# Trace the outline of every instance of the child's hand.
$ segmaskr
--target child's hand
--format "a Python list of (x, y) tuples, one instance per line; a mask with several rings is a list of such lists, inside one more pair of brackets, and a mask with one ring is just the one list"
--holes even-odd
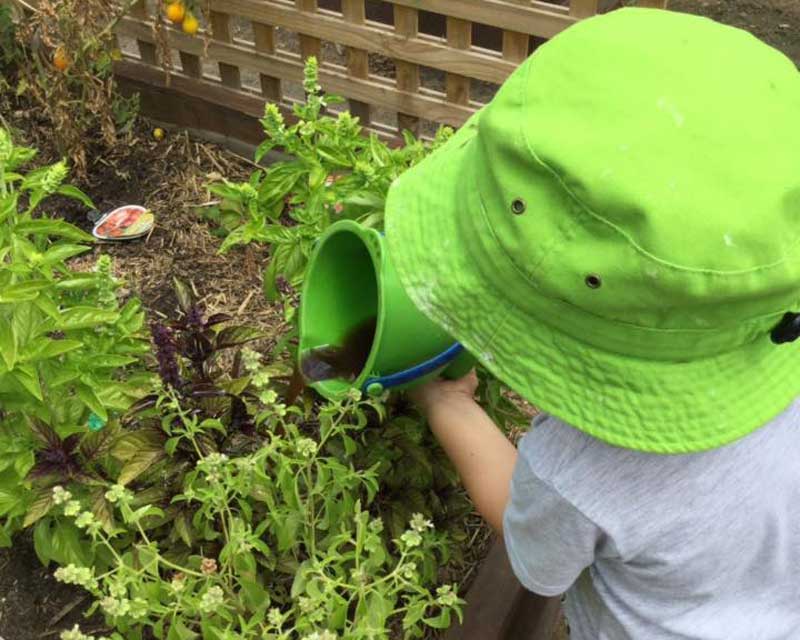
[(474, 398), (479, 383), (476, 371), (473, 369), (469, 374), (457, 380), (437, 379), (409, 390), (409, 396), (424, 414), (429, 415), (432, 409), (453, 400), (468, 400), (474, 402)]

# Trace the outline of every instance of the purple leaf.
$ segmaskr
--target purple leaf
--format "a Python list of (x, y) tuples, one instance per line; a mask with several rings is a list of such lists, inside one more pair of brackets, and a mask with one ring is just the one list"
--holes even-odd
[(208, 327), (212, 327), (225, 322), (231, 321), (234, 318), (231, 315), (223, 313), (218, 313), (210, 316), (206, 321), (205, 326)]
[(242, 326), (225, 328), (218, 333), (216, 339), (216, 349), (224, 349), (245, 344), (252, 341), (266, 337), (265, 333), (254, 327)]

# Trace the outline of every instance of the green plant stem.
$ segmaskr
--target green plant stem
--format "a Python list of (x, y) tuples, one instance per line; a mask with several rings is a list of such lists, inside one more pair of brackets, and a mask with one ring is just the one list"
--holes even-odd
[(139, 532), (145, 542), (148, 546), (152, 543), (149, 539), (149, 538), (138, 520), (137, 520), (136, 524)]
[(124, 563), (114, 547), (111, 543), (109, 538), (101, 531), (97, 532), (101, 540), (109, 550), (119, 565)]
[(158, 562), (166, 567), (184, 574), (208, 580), (208, 576), (200, 572), (195, 571), (187, 568), (186, 567), (182, 567), (167, 560), (159, 553), (157, 555)]
[(310, 472), (310, 463), (302, 471), (306, 484), (308, 495), (308, 500), (305, 505), (305, 511), (307, 516), (309, 527), (309, 540), (312, 557), (316, 558), (316, 522), (315, 504), (312, 487), (312, 480)]
[(326, 443), (330, 438), (334, 432), (339, 433), (338, 427), (351, 409), (353, 401), (348, 400), (344, 406), (340, 408), (338, 416), (334, 419), (332, 419), (331, 427), (326, 435), (320, 439), (318, 447), (321, 450)]

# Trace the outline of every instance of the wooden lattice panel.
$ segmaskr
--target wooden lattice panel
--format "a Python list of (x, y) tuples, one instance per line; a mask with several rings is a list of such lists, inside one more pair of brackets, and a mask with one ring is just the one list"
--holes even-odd
[[(300, 97), (297, 92), (303, 77), (303, 59), (312, 54), (320, 60), (320, 80), (326, 91), (347, 97), (347, 107), (367, 126), (390, 138), (406, 128), (415, 133), (429, 133), (439, 124), (458, 126), (491, 98), (496, 88), (537, 45), (574, 23), (608, 8), (610, 0), (573, 0), (560, 4), (529, 0), (203, 0), (209, 9), (200, 34), (194, 38), (165, 23), (163, 29), (178, 62), (169, 81), (170, 90), (256, 116), (262, 115), (265, 100), (288, 106)], [(165, 74), (158, 64), (153, 25), (157, 3), (141, 1), (119, 27), (119, 35), (132, 43), (117, 71), (121, 76), (142, 82), (159, 83)], [(649, 6), (665, 4), (664, 0), (645, 0)]]

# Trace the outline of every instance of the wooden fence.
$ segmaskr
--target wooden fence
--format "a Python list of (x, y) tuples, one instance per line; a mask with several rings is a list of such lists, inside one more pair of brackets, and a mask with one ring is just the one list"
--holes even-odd
[[(326, 91), (344, 96), (351, 112), (360, 117), (363, 124), (385, 136), (394, 137), (403, 129), (425, 134), (438, 124), (460, 125), (493, 95), (495, 89), (537, 46), (576, 21), (613, 7), (613, 0), (566, 0), (561, 4), (531, 0), (199, 0), (208, 8), (200, 35), (192, 37), (162, 21), (172, 68), (168, 79), (156, 54), (165, 50), (159, 46), (153, 26), (163, 3), (141, 0), (118, 28), (126, 59), (117, 64), (117, 73), (136, 89), (162, 87), (158, 94), (147, 99), (160, 117), (175, 116), (177, 120), (195, 119), (201, 127), (236, 129), (231, 112), (254, 117), (262, 116), (265, 100), (287, 107), (302, 97), (303, 58), (315, 54), (321, 62), (320, 81)], [(221, 111), (203, 120), (200, 113), (206, 103)], [(663, 7), (667, 0), (639, 0), (637, 4)], [(252, 131), (220, 131), (239, 137), (255, 135)]]

